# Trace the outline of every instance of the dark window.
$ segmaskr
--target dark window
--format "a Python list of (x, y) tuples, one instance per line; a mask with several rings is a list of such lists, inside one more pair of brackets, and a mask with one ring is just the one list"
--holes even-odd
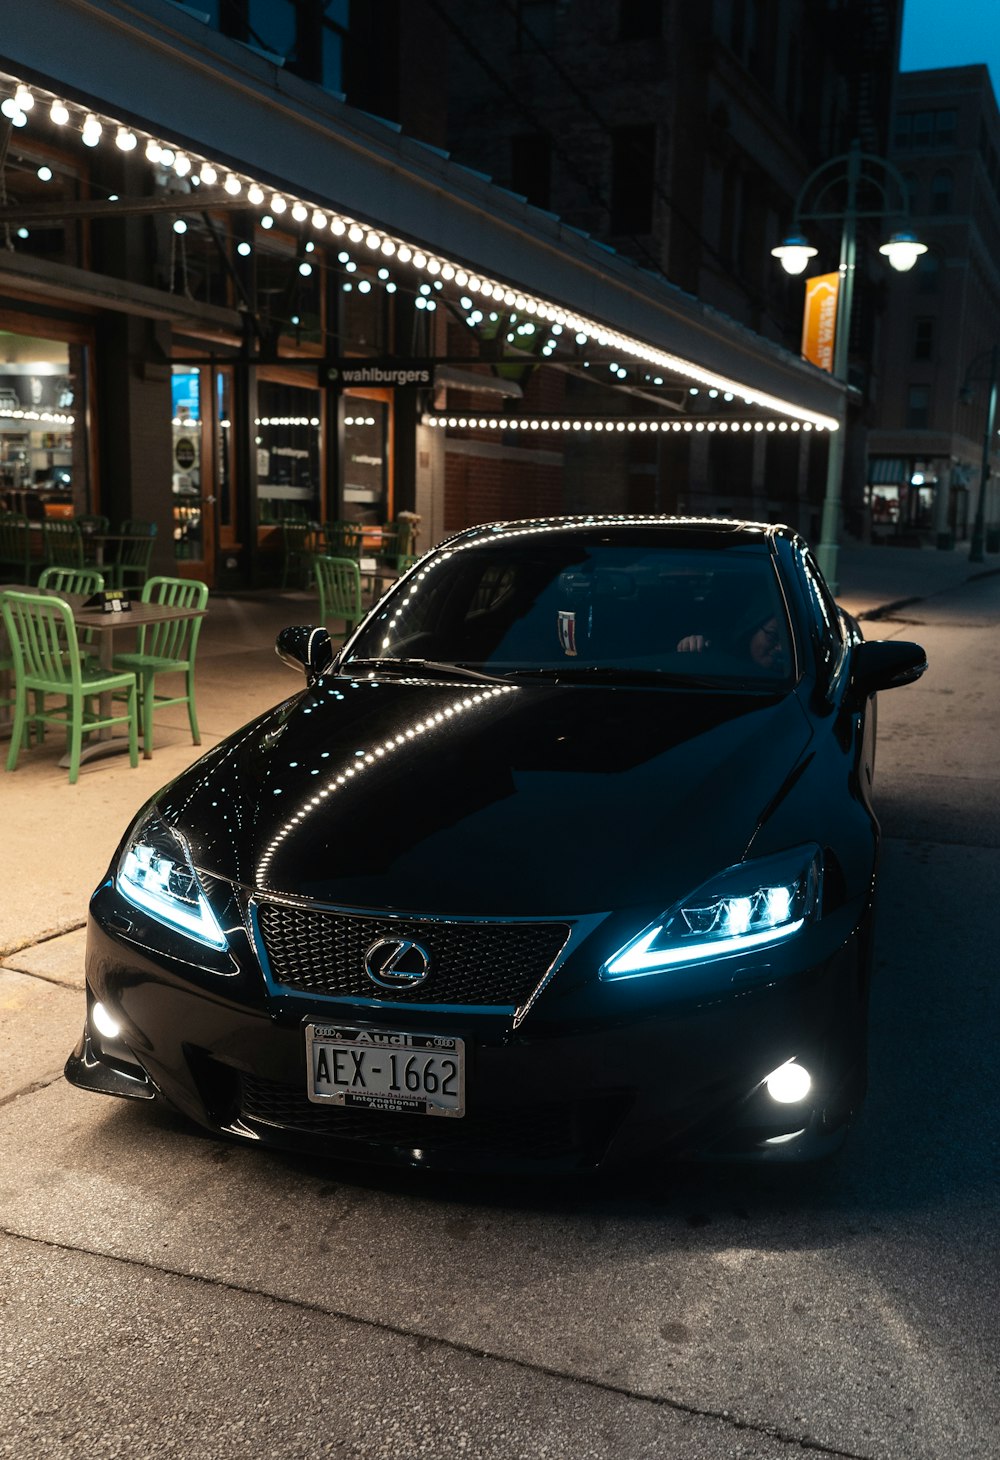
[(551, 145), (548, 137), (541, 134), (529, 134), (511, 137), (510, 185), (513, 191), (524, 196), (532, 204), (541, 208), (550, 208), (551, 168)]
[(621, 234), (649, 233), (652, 225), (652, 212), (656, 131), (650, 124), (615, 128), (612, 133), (611, 232)]
[(907, 206), (910, 214), (914, 214), (918, 211), (917, 204), (918, 200), (919, 182), (918, 176), (910, 171), (902, 174), (906, 195)]
[(929, 422), (930, 394), (929, 387), (921, 385), (912, 385), (908, 388), (905, 426), (909, 429), (923, 429), (927, 427)]
[(555, 39), (556, 5), (554, 0), (516, 0), (515, 23), (515, 48), (518, 53), (530, 53), (551, 46)]
[(955, 140), (957, 124), (957, 112), (953, 109), (940, 109), (935, 114), (935, 146), (948, 146), (953, 144)]
[(620, 0), (618, 36), (620, 40), (626, 41), (657, 38), (662, 34), (662, 0)]
[(733, 0), (731, 12), (731, 48), (742, 59), (744, 58), (746, 42), (746, 0)]
[(931, 145), (934, 131), (935, 114), (931, 110), (914, 113), (913, 120), (913, 145), (915, 149), (925, 149)]
[(914, 323), (913, 359), (918, 360), (929, 360), (933, 357), (934, 335), (934, 319), (930, 317), (918, 317)]
[(209, 18), (223, 33), (284, 58), (288, 70), (328, 89), (338, 91), (342, 89), (342, 44), (347, 24), (348, 0), (211, 0)]
[(937, 293), (940, 283), (940, 259), (934, 252), (929, 251), (918, 259), (917, 270), (919, 293)]
[(953, 197), (953, 178), (950, 171), (943, 169), (936, 172), (933, 176), (931, 184), (931, 212), (935, 214), (945, 214), (951, 212)]
[(913, 113), (902, 113), (897, 115), (895, 122), (894, 145), (898, 150), (908, 150), (911, 146)]

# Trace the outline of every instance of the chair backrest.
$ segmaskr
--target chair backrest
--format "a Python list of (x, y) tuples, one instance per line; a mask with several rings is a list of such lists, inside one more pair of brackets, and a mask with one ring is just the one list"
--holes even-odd
[(31, 531), (29, 519), (22, 514), (12, 513), (0, 513), (0, 564), (22, 565), (27, 576), (31, 553)]
[(282, 541), (285, 549), (298, 552), (304, 549), (307, 537), (315, 530), (312, 524), (306, 519), (286, 519), (282, 521), (281, 526)]
[(15, 664), (15, 675), (29, 687), (72, 687), (81, 683), (81, 661), (72, 612), (68, 604), (56, 597), (7, 590), (0, 595), (0, 606)]
[(327, 547), (327, 556), (344, 557), (360, 556), (363, 537), (362, 530), (359, 524), (343, 520), (336, 520), (323, 523), (323, 534)]
[(83, 547), (83, 539), (80, 529), (74, 521), (67, 519), (52, 519), (46, 518), (43, 524), (43, 533), (46, 564), (83, 568), (84, 564)]
[(159, 576), (147, 580), (143, 587), (141, 598), (142, 602), (192, 610), (192, 616), (163, 623), (145, 626), (141, 629), (139, 639), (139, 652), (156, 657), (191, 663), (194, 659), (202, 621), (199, 613), (206, 608), (209, 592), (208, 585), (198, 580)]
[(118, 544), (116, 562), (118, 566), (141, 569), (148, 569), (157, 529), (156, 523), (140, 520), (128, 519), (122, 522), (120, 530), (121, 538)]
[(105, 585), (103, 575), (96, 569), (81, 569), (51, 566), (44, 569), (38, 577), (38, 588), (60, 593), (81, 594), (89, 595), (102, 591)]
[(353, 559), (318, 556), (313, 560), (315, 578), (320, 600), (320, 617), (324, 622), (329, 619), (344, 619), (354, 623), (362, 616), (361, 577), (358, 563)]

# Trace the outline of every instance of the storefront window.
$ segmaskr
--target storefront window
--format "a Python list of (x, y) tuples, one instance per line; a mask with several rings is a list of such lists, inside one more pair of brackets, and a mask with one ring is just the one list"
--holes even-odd
[(231, 453), (232, 447), (231, 407), (232, 380), (229, 372), (221, 370), (216, 373), (216, 433), (215, 438), (216, 460), (216, 491), (218, 499), (218, 519), (221, 529), (233, 528), (235, 515), (232, 489)]
[(71, 516), (89, 509), (82, 412), (78, 404), (78, 377), (85, 367), (85, 348), (60, 342), (0, 331), (0, 509), (20, 512), (37, 521), (47, 516)]
[(343, 495), (345, 520), (376, 524), (386, 522), (388, 514), (387, 429), (388, 407), (381, 401), (344, 397), (341, 403), (343, 427)]
[(258, 383), (259, 415), (256, 432), (259, 516), (260, 524), (274, 523), (291, 518), (320, 521), (320, 441), (321, 437), (320, 392), (316, 390), (264, 380)]
[(173, 404), (172, 437), (173, 449), (172, 474), (175, 557), (179, 560), (202, 559), (204, 555), (203, 538), (201, 468), (201, 414), (200, 403), (201, 371), (199, 367), (174, 366), (172, 370), (172, 390)]

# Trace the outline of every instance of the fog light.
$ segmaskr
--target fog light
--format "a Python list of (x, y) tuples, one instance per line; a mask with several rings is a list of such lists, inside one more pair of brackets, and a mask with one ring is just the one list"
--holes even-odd
[(764, 1081), (769, 1094), (777, 1103), (788, 1104), (796, 1103), (806, 1098), (811, 1086), (811, 1077), (806, 1069), (790, 1060), (770, 1074)]
[(91, 1015), (94, 1026), (101, 1035), (109, 1039), (117, 1039), (121, 1033), (121, 1027), (102, 1003), (96, 1001), (92, 1008)]

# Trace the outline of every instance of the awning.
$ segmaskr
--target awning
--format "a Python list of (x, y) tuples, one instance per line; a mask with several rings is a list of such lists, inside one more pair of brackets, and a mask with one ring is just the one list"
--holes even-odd
[(586, 236), (429, 147), (307, 83), (163, 0), (147, 0), (142, 11), (117, 0), (33, 0), (5, 11), (0, 69), (52, 95), (102, 115), (310, 206), (337, 210), (360, 225), (432, 253), (439, 266), (475, 271), (485, 288), (503, 287), (529, 294), (532, 306), (564, 312), (572, 328), (587, 328), (602, 342), (690, 381), (734, 393), (754, 406), (814, 425), (837, 427), (843, 418), (844, 387), (830, 376)]
[(868, 465), (868, 482), (872, 485), (905, 485), (909, 483), (910, 477), (910, 469), (908, 461), (897, 458), (871, 458)]

